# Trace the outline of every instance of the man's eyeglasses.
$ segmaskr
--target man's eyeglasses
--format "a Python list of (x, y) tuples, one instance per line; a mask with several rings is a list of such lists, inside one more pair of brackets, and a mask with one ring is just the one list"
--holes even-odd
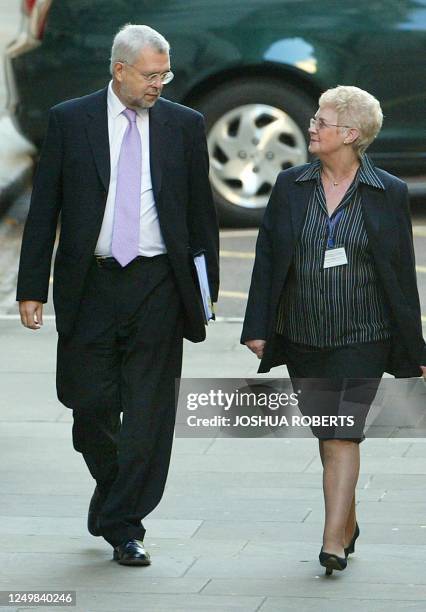
[(332, 124), (325, 121), (324, 119), (320, 118), (311, 118), (310, 121), (310, 128), (313, 128), (319, 130), (330, 127), (338, 127), (351, 128), (351, 126), (336, 124)]
[(133, 65), (126, 62), (119, 62), (131, 67), (149, 84), (152, 85), (159, 79), (163, 85), (170, 83), (174, 77), (173, 72), (169, 71), (163, 73), (159, 73), (145, 74), (137, 70)]

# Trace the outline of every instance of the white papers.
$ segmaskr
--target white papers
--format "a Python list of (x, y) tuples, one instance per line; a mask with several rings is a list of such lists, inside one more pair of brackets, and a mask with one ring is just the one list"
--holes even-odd
[(194, 262), (198, 280), (198, 282), (202, 300), (205, 319), (206, 324), (210, 320), (214, 318), (212, 303), (208, 279), (207, 272), (205, 257), (204, 253), (199, 253), (201, 254), (194, 255)]

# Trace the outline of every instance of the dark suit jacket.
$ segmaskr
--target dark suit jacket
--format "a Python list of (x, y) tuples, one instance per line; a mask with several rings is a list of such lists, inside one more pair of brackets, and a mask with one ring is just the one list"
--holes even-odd
[[(426, 349), (422, 334), (420, 307), (416, 279), (415, 264), (407, 187), (404, 182), (382, 170), (374, 168), (385, 187), (385, 191), (360, 183), (364, 221), (379, 282), (383, 289), (392, 321), (392, 351), (386, 371), (400, 377), (421, 376), (420, 365), (426, 365)], [(256, 255), (241, 341), (253, 339), (267, 339), (264, 353), (258, 372), (267, 372), (273, 367), (285, 363), (285, 345), (275, 332), (278, 305), (292, 260), (295, 246), (302, 228), (312, 187), (312, 182), (295, 182), (309, 165), (288, 169), (279, 174), (267, 207), (257, 241)]]
[[(85, 277), (91, 265), (103, 218), (110, 176), (110, 160), (107, 109), (107, 88), (86, 96), (61, 103), (51, 109), (47, 132), (35, 178), (29, 215), (26, 224), (23, 239), (18, 280), (17, 299), (47, 302), (50, 268), (58, 218), (61, 212), (61, 231), (55, 263), (53, 293), (58, 333), (66, 335), (71, 334), (84, 288)], [(191, 252), (205, 249), (212, 297), (216, 301), (218, 290), (218, 228), (208, 176), (208, 157), (202, 115), (191, 109), (160, 98), (150, 110), (150, 160), (153, 189), (161, 230), (184, 306), (185, 314), (185, 337), (195, 342), (205, 339), (205, 328), (201, 306), (194, 282)]]

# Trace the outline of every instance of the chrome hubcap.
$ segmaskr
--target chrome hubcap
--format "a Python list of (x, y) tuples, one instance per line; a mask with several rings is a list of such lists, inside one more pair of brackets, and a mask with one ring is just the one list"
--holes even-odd
[(223, 115), (212, 127), (208, 135), (208, 145), (211, 163), (210, 179), (215, 189), (226, 201), (238, 206), (248, 208), (261, 208), (265, 207), (277, 176), (281, 170), (307, 162), (307, 145), (302, 131), (289, 115), (279, 108), (262, 104), (247, 104), (236, 108)]

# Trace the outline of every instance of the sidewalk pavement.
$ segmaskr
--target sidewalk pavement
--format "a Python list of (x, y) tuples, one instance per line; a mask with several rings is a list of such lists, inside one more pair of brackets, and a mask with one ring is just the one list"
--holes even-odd
[[(349, 611), (424, 611), (426, 607), (426, 444), (424, 439), (369, 439), (362, 444), (362, 464), (357, 496), (361, 534), (347, 570), (327, 578), (317, 560), (322, 536), (323, 510), (320, 461), (314, 439), (175, 439), (168, 485), (163, 500), (146, 521), (147, 533), (145, 541), (154, 563), (148, 568), (125, 568), (111, 561), (111, 549), (102, 539), (90, 536), (86, 530), (87, 507), (94, 485), (81, 457), (71, 447), (71, 412), (56, 400), (54, 375), (56, 338), (53, 319), (47, 320), (42, 330), (35, 333), (22, 328), (18, 320), (4, 316), (0, 321), (1, 360), (0, 371), (0, 590), (76, 590), (77, 607), (56, 609), (86, 612), (166, 612), (220, 612)], [(239, 342), (240, 324), (221, 322), (209, 326), (209, 338), (204, 344), (185, 346), (184, 377), (249, 377), (254, 376), (258, 362)], [(52, 610), (47, 607), (27, 608), (18, 605), (0, 610)]]

